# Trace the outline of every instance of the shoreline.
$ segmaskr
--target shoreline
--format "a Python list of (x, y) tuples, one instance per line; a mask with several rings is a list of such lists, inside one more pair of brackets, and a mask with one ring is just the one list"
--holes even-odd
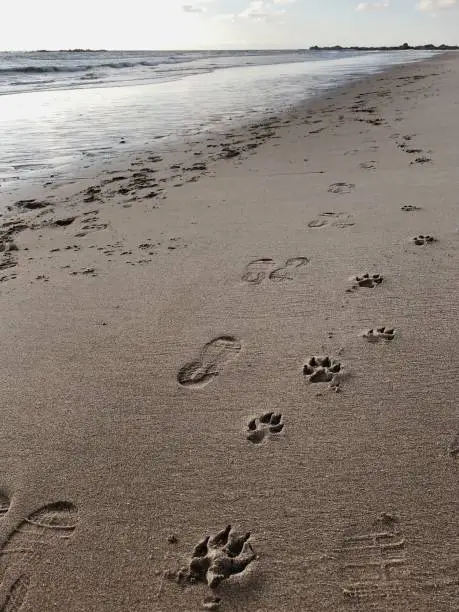
[[(291, 120), (290, 114), (294, 113), (296, 108), (301, 113), (308, 106), (314, 107), (327, 97), (331, 97), (349, 89), (355, 84), (375, 75), (370, 74), (365, 76), (354, 76), (344, 84), (327, 88), (322, 92), (318, 91), (312, 96), (293, 106), (286, 106), (285, 111), (257, 113), (258, 117), (251, 120), (248, 112), (245, 120), (238, 117), (234, 128), (231, 120), (226, 120), (226, 125), (216, 126), (200, 133), (196, 127), (192, 134), (165, 134), (156, 136), (150, 144), (140, 148), (123, 152), (123, 148), (127, 146), (124, 138), (108, 152), (104, 151), (91, 152), (89, 147), (84, 153), (89, 156), (73, 163), (66, 171), (59, 167), (58, 176), (38, 176), (21, 181), (25, 186), (15, 180), (5, 181), (0, 186), (2, 190), (2, 200), (9, 205), (13, 204), (14, 200), (29, 199), (35, 191), (42, 192), (44, 198), (51, 194), (43, 186), (47, 187), (56, 184), (64, 188), (72, 179), (71, 174), (82, 177), (87, 181), (99, 179), (103, 173), (118, 169), (122, 172), (129, 171), (130, 164), (143, 160), (148, 164), (149, 156), (158, 155), (174, 158), (173, 163), (177, 161), (187, 162), (186, 151), (193, 153), (197, 147), (206, 149), (207, 145), (219, 146), (224, 144), (225, 136), (243, 138), (247, 137), (245, 132), (250, 131), (254, 125), (274, 125), (280, 121)], [(400, 65), (393, 65), (375, 74), (381, 74), (398, 69)], [(422, 63), (438, 56), (414, 62), (414, 64)], [(95, 169), (91, 168), (95, 163)]]
[[(190, 571), (191, 552), (204, 536), (215, 534), (229, 524), (248, 539), (256, 558), (245, 547), (246, 570), (215, 588), (222, 610), (379, 610), (451, 611), (458, 601), (456, 504), (458, 439), (457, 322), (459, 227), (456, 190), (458, 57), (448, 55), (373, 75), (275, 119), (268, 126), (241, 127), (235, 135), (193, 145), (186, 158), (134, 159), (118, 173), (94, 177), (84, 185), (58, 187), (49, 201), (40, 191), (29, 207), (48, 200), (51, 205), (12, 212), (1, 219), (4, 249), (0, 256), (14, 264), (1, 269), (3, 438), (0, 486), (4, 511), (0, 535), (13, 549), (23, 547), (22, 522), (48, 503), (64, 502), (71, 519), (66, 540), (57, 539), (32, 562), (25, 556), (12, 565), (6, 553), (0, 566), (0, 598), (24, 575), (30, 576), (25, 610), (189, 612), (202, 609), (209, 587), (176, 571), (183, 566)], [(225, 151), (241, 151), (222, 160)]]

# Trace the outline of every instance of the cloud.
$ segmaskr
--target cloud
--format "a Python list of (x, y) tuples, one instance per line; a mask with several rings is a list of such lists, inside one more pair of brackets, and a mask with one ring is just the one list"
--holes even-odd
[(235, 14), (229, 13), (224, 13), (220, 14), (217, 14), (212, 17), (213, 20), (223, 22), (233, 22), (235, 21), (237, 17)]
[[(265, 0), (253, 0), (245, 10), (238, 14), (239, 17), (258, 21), (265, 20), (270, 20), (286, 13), (285, 9), (276, 9), (275, 6), (275, 2), (269, 2)], [(281, 2), (277, 2), (276, 4), (286, 4), (281, 0)]]
[(433, 12), (439, 10), (454, 8), (459, 8), (459, 0), (420, 0), (417, 5), (418, 10), (425, 12)]
[(204, 7), (195, 6), (188, 4), (187, 5), (183, 5), (182, 8), (183, 12), (190, 13), (202, 13), (206, 12)]
[(367, 11), (383, 10), (389, 8), (390, 4), (389, 2), (362, 2), (357, 5), (355, 10), (360, 12)]

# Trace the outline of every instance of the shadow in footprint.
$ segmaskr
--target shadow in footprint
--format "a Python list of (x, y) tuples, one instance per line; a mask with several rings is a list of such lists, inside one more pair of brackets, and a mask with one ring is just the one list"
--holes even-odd
[(417, 206), (407, 204), (409, 205), (403, 205), (401, 208), (402, 211), (407, 212), (412, 212), (421, 210), (421, 208)]
[(413, 238), (413, 241), (415, 245), (420, 246), (424, 246), (431, 243), (435, 242), (436, 239), (433, 236), (429, 235), (418, 235)]
[(5, 493), (1, 492), (0, 493), (0, 519), (7, 513), (10, 507), (10, 501), (8, 497)]
[(390, 341), (394, 339), (395, 335), (395, 329), (382, 326), (383, 327), (374, 328), (369, 330), (363, 334), (363, 337), (369, 342)]
[(199, 388), (206, 386), (212, 379), (220, 374), (223, 365), (237, 356), (241, 350), (241, 342), (236, 338), (232, 336), (221, 336), (212, 340), (203, 347), (200, 354), (199, 359), (188, 363), (180, 369), (177, 376), (177, 380), (181, 386)]
[(250, 420), (247, 426), (247, 439), (251, 442), (257, 444), (261, 443), (263, 440), (271, 435), (276, 436), (283, 430), (284, 424), (282, 421), (282, 414), (278, 413), (268, 412), (258, 418), (254, 418)]
[(242, 573), (256, 557), (249, 540), (252, 533), (239, 534), (232, 529), (231, 524), (211, 538), (207, 536), (196, 545), (192, 554), (191, 560), (187, 568), (180, 569), (174, 576), (175, 580), (180, 584), (203, 582), (207, 584), (211, 589), (215, 589), (220, 583), (234, 575)]
[(337, 378), (341, 370), (341, 366), (340, 362), (327, 356), (323, 357), (312, 356), (304, 366), (303, 369), (303, 374), (309, 383), (336, 383)]
[(375, 274), (371, 275), (367, 273), (365, 275), (359, 276), (354, 277), (351, 279), (353, 283), (351, 287), (345, 290), (348, 292), (353, 292), (361, 288), (373, 288), (379, 285), (383, 282), (384, 278), (381, 274)]

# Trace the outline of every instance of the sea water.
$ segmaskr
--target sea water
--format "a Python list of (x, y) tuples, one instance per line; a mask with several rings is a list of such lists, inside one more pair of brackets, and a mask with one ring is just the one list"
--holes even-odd
[(227, 130), (283, 111), (345, 83), (383, 70), (393, 65), (418, 61), (432, 56), (430, 51), (365, 52), (299, 50), (295, 51), (178, 52), (132, 51), (0, 53), (0, 187), (4, 190), (29, 180), (41, 180), (50, 176), (63, 178), (75, 174), (78, 168), (88, 167), (88, 160), (98, 163), (129, 152), (154, 151), (166, 145), (170, 147), (188, 137)]

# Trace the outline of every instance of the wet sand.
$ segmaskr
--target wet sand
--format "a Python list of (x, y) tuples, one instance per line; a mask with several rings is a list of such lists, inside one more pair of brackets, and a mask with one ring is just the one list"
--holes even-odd
[(192, 142), (175, 155), (138, 157), (129, 165), (68, 185), (48, 184), (20, 203), (2, 198), (10, 207), (1, 218), (0, 297), (2, 304), (2, 416), (0, 478), (0, 608), (4, 610), (135, 611), (251, 610), (452, 611), (459, 606), (457, 500), (459, 429), (457, 405), (459, 252), (457, 170), (459, 57), (451, 54), (372, 77), (338, 90), (312, 105), (209, 142)]

